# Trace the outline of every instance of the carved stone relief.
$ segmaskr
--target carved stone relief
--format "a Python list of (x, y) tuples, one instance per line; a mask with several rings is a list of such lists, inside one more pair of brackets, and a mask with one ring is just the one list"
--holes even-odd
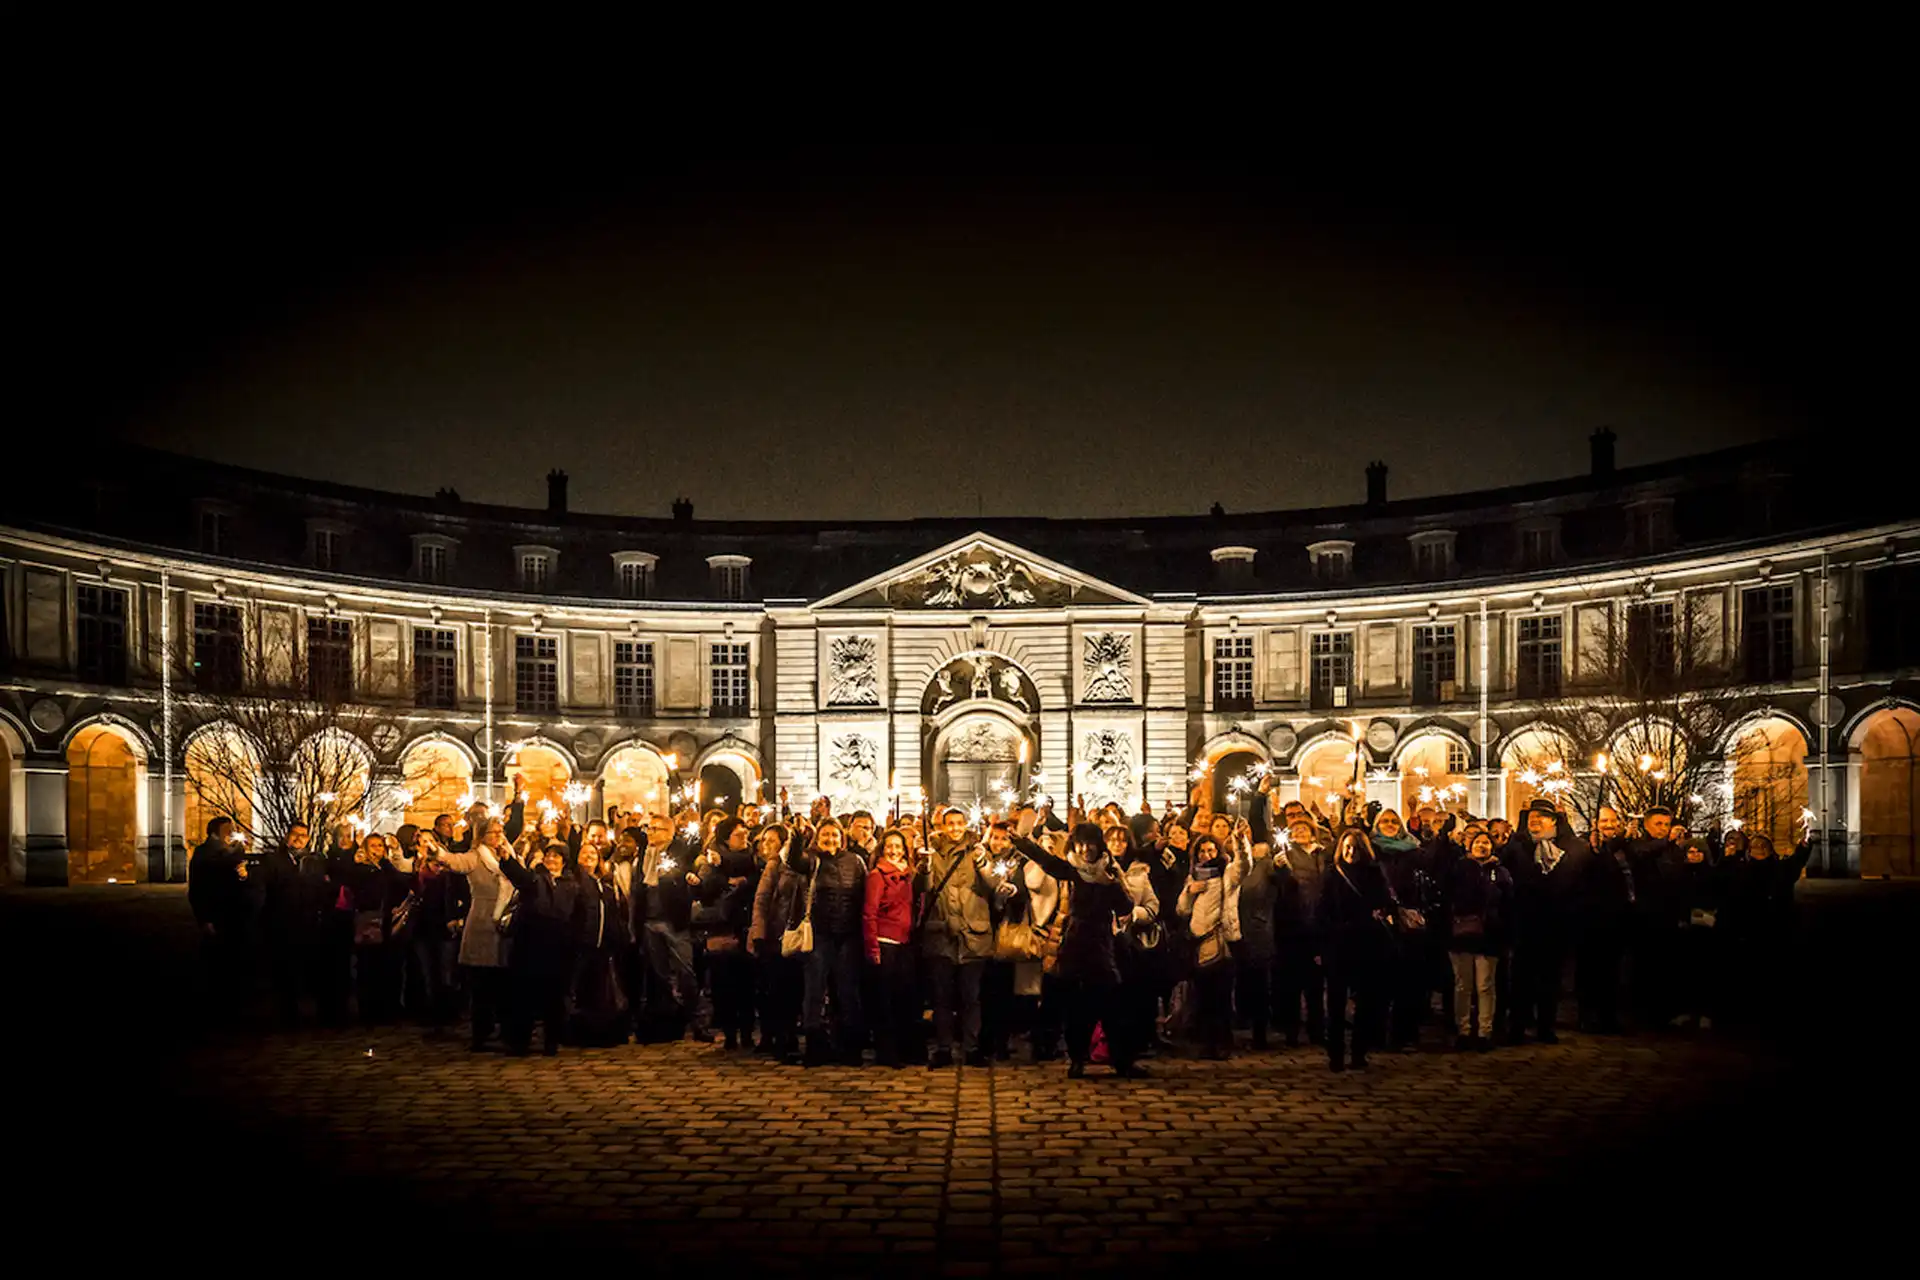
[(1129, 702), (1133, 700), (1132, 679), (1132, 636), (1123, 632), (1090, 633), (1084, 637), (1083, 663), (1084, 681), (1084, 700), (1088, 702)]
[(1124, 730), (1099, 730), (1088, 733), (1084, 741), (1081, 762), (1084, 766), (1084, 788), (1090, 804), (1116, 803), (1131, 804), (1134, 797), (1134, 747), (1131, 734)]
[(953, 660), (936, 672), (922, 699), (922, 714), (932, 715), (967, 699), (997, 699), (1031, 714), (1039, 708), (1037, 692), (1032, 683), (1016, 665), (987, 653), (977, 652)]
[(829, 653), (829, 688), (827, 702), (833, 706), (873, 706), (879, 703), (877, 672), (877, 647), (872, 637), (860, 636), (835, 637), (831, 642)]
[(969, 724), (948, 740), (945, 750), (945, 758), (950, 761), (974, 763), (1014, 762), (1018, 756), (1017, 736), (1007, 727), (982, 719)]
[(882, 792), (879, 758), (879, 744), (873, 737), (858, 733), (849, 733), (833, 737), (826, 775), (829, 784), (826, 790), (829, 795), (843, 793), (857, 797), (870, 796)]

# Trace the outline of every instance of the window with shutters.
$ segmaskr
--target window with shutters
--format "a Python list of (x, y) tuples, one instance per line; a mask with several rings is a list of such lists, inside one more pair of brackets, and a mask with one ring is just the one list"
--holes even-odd
[(307, 622), (307, 673), (309, 697), (316, 702), (335, 703), (349, 701), (352, 695), (352, 626), (350, 620), (312, 617)]
[(519, 634), (515, 639), (515, 694), (516, 710), (527, 713), (549, 714), (558, 710), (558, 684), (557, 637)]
[(628, 716), (651, 716), (654, 705), (654, 645), (650, 642), (621, 641), (614, 644), (614, 681), (616, 708), (619, 713)]
[(457, 636), (453, 629), (416, 627), (413, 632), (413, 672), (415, 703), (422, 708), (454, 708), (457, 704)]
[(1214, 645), (1214, 709), (1227, 711), (1251, 710), (1253, 705), (1253, 638), (1249, 636), (1225, 636), (1216, 638)]
[(103, 684), (125, 684), (126, 678), (127, 592), (102, 585), (80, 584), (76, 592), (77, 635), (76, 672), (80, 679)]
[(1453, 699), (1457, 677), (1456, 627), (1449, 624), (1416, 626), (1413, 632), (1413, 654), (1414, 702), (1420, 705), (1434, 705)]
[(1324, 632), (1312, 635), (1310, 654), (1312, 679), (1311, 704), (1314, 708), (1337, 708), (1349, 705), (1353, 680), (1354, 652), (1354, 637), (1352, 632)]
[(1747, 678), (1755, 683), (1791, 680), (1794, 662), (1794, 587), (1788, 584), (1747, 589), (1743, 593), (1743, 632)]
[(194, 654), (193, 665), (196, 684), (211, 692), (229, 693), (239, 691), (243, 680), (241, 611), (237, 606), (211, 603), (195, 603), (193, 607)]
[(744, 716), (750, 713), (749, 645), (744, 643), (714, 643), (710, 648), (710, 679), (711, 713), (715, 716)]
[(1518, 623), (1516, 690), (1522, 698), (1557, 697), (1561, 690), (1562, 669), (1563, 619), (1558, 615), (1541, 615), (1519, 618)]

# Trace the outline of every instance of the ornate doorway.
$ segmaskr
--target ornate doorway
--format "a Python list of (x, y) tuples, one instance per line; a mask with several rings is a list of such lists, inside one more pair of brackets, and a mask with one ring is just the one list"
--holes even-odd
[(1006, 720), (995, 715), (975, 715), (954, 722), (939, 736), (932, 800), (959, 805), (998, 802), (1001, 788), (1016, 786), (1022, 733)]

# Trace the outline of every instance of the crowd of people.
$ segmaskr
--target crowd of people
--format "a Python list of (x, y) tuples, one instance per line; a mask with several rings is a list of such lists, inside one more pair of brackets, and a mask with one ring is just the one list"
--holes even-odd
[(529, 1054), (538, 1024), (543, 1052), (687, 1038), (807, 1065), (980, 1066), (1023, 1049), (1032, 1060), (1144, 1076), (1148, 1057), (1176, 1053), (1222, 1060), (1237, 1050), (1322, 1045), (1333, 1071), (1365, 1067), (1373, 1052), (1413, 1050), (1441, 1019), (1461, 1051), (1555, 1039), (1564, 980), (1571, 971), (1581, 1031), (1703, 1028), (1756, 1015), (1788, 948), (1792, 897), (1809, 848), (1779, 853), (1767, 836), (1733, 827), (1691, 837), (1661, 808), (1627, 819), (1603, 807), (1583, 834), (1555, 800), (1533, 800), (1518, 825), (1423, 807), (1409, 827), (1395, 810), (1349, 803), (1335, 821), (1273, 796), (1265, 778), (1239, 817), (1194, 804), (1175, 814), (1010, 804), (1001, 814), (944, 805), (882, 826), (865, 810), (837, 816), (823, 797), (802, 814), (787, 804), (671, 816), (619, 812), (578, 827), (562, 812), (528, 824), (524, 798), (502, 813), (482, 805), (383, 835), (343, 823), (324, 838), (297, 823), (274, 848), (249, 854), (228, 818), (215, 818), (190, 863), (189, 898), (203, 936), (214, 1011), (235, 1017), (262, 967), (283, 1023), (298, 1024), (309, 1004), (321, 1025), (412, 1019), (439, 1036), (466, 1022), (471, 1050)]

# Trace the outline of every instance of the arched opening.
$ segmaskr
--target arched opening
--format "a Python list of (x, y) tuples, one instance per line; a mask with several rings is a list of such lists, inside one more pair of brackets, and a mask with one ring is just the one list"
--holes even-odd
[(759, 770), (756, 762), (742, 752), (733, 750), (717, 750), (701, 761), (698, 778), (700, 803), (703, 808), (717, 806), (731, 811), (742, 803), (758, 802), (759, 797)]
[(933, 801), (961, 805), (997, 803), (1001, 788), (1016, 785), (1022, 734), (1011, 722), (994, 715), (973, 715), (954, 722), (940, 735), (934, 772)]
[(364, 744), (343, 731), (325, 730), (301, 742), (291, 754), (289, 763), (295, 814), (317, 833), (328, 833), (351, 816), (359, 815), (369, 795), (372, 778), (372, 756)]
[(1212, 764), (1211, 807), (1216, 812), (1239, 814), (1247, 812), (1249, 795), (1253, 794), (1251, 790), (1236, 792), (1233, 788), (1234, 779), (1247, 777), (1250, 771), (1263, 762), (1260, 754), (1247, 750), (1232, 750), (1218, 757)]
[(1296, 768), (1299, 778), (1301, 803), (1316, 815), (1329, 816), (1331, 803), (1337, 808), (1351, 794), (1354, 778), (1356, 745), (1351, 739), (1335, 737), (1321, 740), (1296, 757)]
[(1470, 781), (1468, 776), (1471, 766), (1468, 751), (1464, 744), (1445, 734), (1430, 731), (1414, 735), (1405, 745), (1399, 757), (1401, 776), (1399, 813), (1407, 822), (1423, 806), (1439, 806), (1445, 801), (1469, 795)]
[(465, 753), (446, 742), (429, 739), (416, 744), (408, 750), (402, 761), (403, 786), (409, 798), (403, 810), (402, 822), (428, 827), (439, 814), (460, 814), (462, 799), (473, 792), (472, 765)]
[(1532, 800), (1547, 794), (1543, 786), (1550, 777), (1565, 775), (1579, 766), (1570, 745), (1562, 735), (1542, 727), (1532, 727), (1515, 734), (1502, 749), (1501, 762), (1505, 773), (1503, 815), (1517, 823), (1520, 815)]
[(178, 837), (189, 852), (204, 839), (208, 821), (219, 816), (231, 817), (240, 831), (256, 835), (254, 798), (259, 771), (253, 754), (231, 725), (215, 725), (199, 732), (188, 742), (181, 761), (185, 779), (183, 828)]
[(509, 767), (512, 775), (519, 778), (521, 790), (526, 796), (528, 819), (532, 821), (547, 808), (568, 812), (563, 792), (572, 779), (572, 770), (565, 757), (552, 748), (537, 744), (520, 746), (514, 753)]
[(140, 836), (138, 792), (143, 772), (139, 755), (120, 732), (108, 726), (91, 726), (77, 733), (68, 746), (67, 829), (70, 884), (130, 883), (138, 878)]
[(1731, 754), (1732, 812), (1750, 832), (1766, 833), (1783, 852), (1798, 842), (1801, 816), (1808, 804), (1809, 794), (1805, 738), (1797, 728), (1785, 720), (1774, 718), (1752, 723), (1736, 739)]
[(1916, 811), (1920, 809), (1920, 768), (1916, 767), (1916, 746), (1920, 746), (1920, 713), (1909, 707), (1893, 707), (1873, 714), (1856, 736), (1859, 771), (1858, 829), (1860, 834), (1860, 874), (1864, 877), (1910, 876), (1920, 872), (1916, 857)]
[(655, 752), (639, 747), (629, 746), (618, 749), (603, 760), (600, 771), (603, 806), (618, 806), (623, 811), (656, 814), (668, 812), (670, 779), (664, 761)]
[(24, 780), (18, 771), (12, 734), (6, 725), (0, 723), (0, 841), (4, 841), (5, 862), (0, 867), (0, 880), (11, 880), (14, 876), (15, 857), (24, 853), (24, 835), (16, 835), (15, 824), (16, 815), (24, 812), (23, 806), (15, 804), (14, 787)]

